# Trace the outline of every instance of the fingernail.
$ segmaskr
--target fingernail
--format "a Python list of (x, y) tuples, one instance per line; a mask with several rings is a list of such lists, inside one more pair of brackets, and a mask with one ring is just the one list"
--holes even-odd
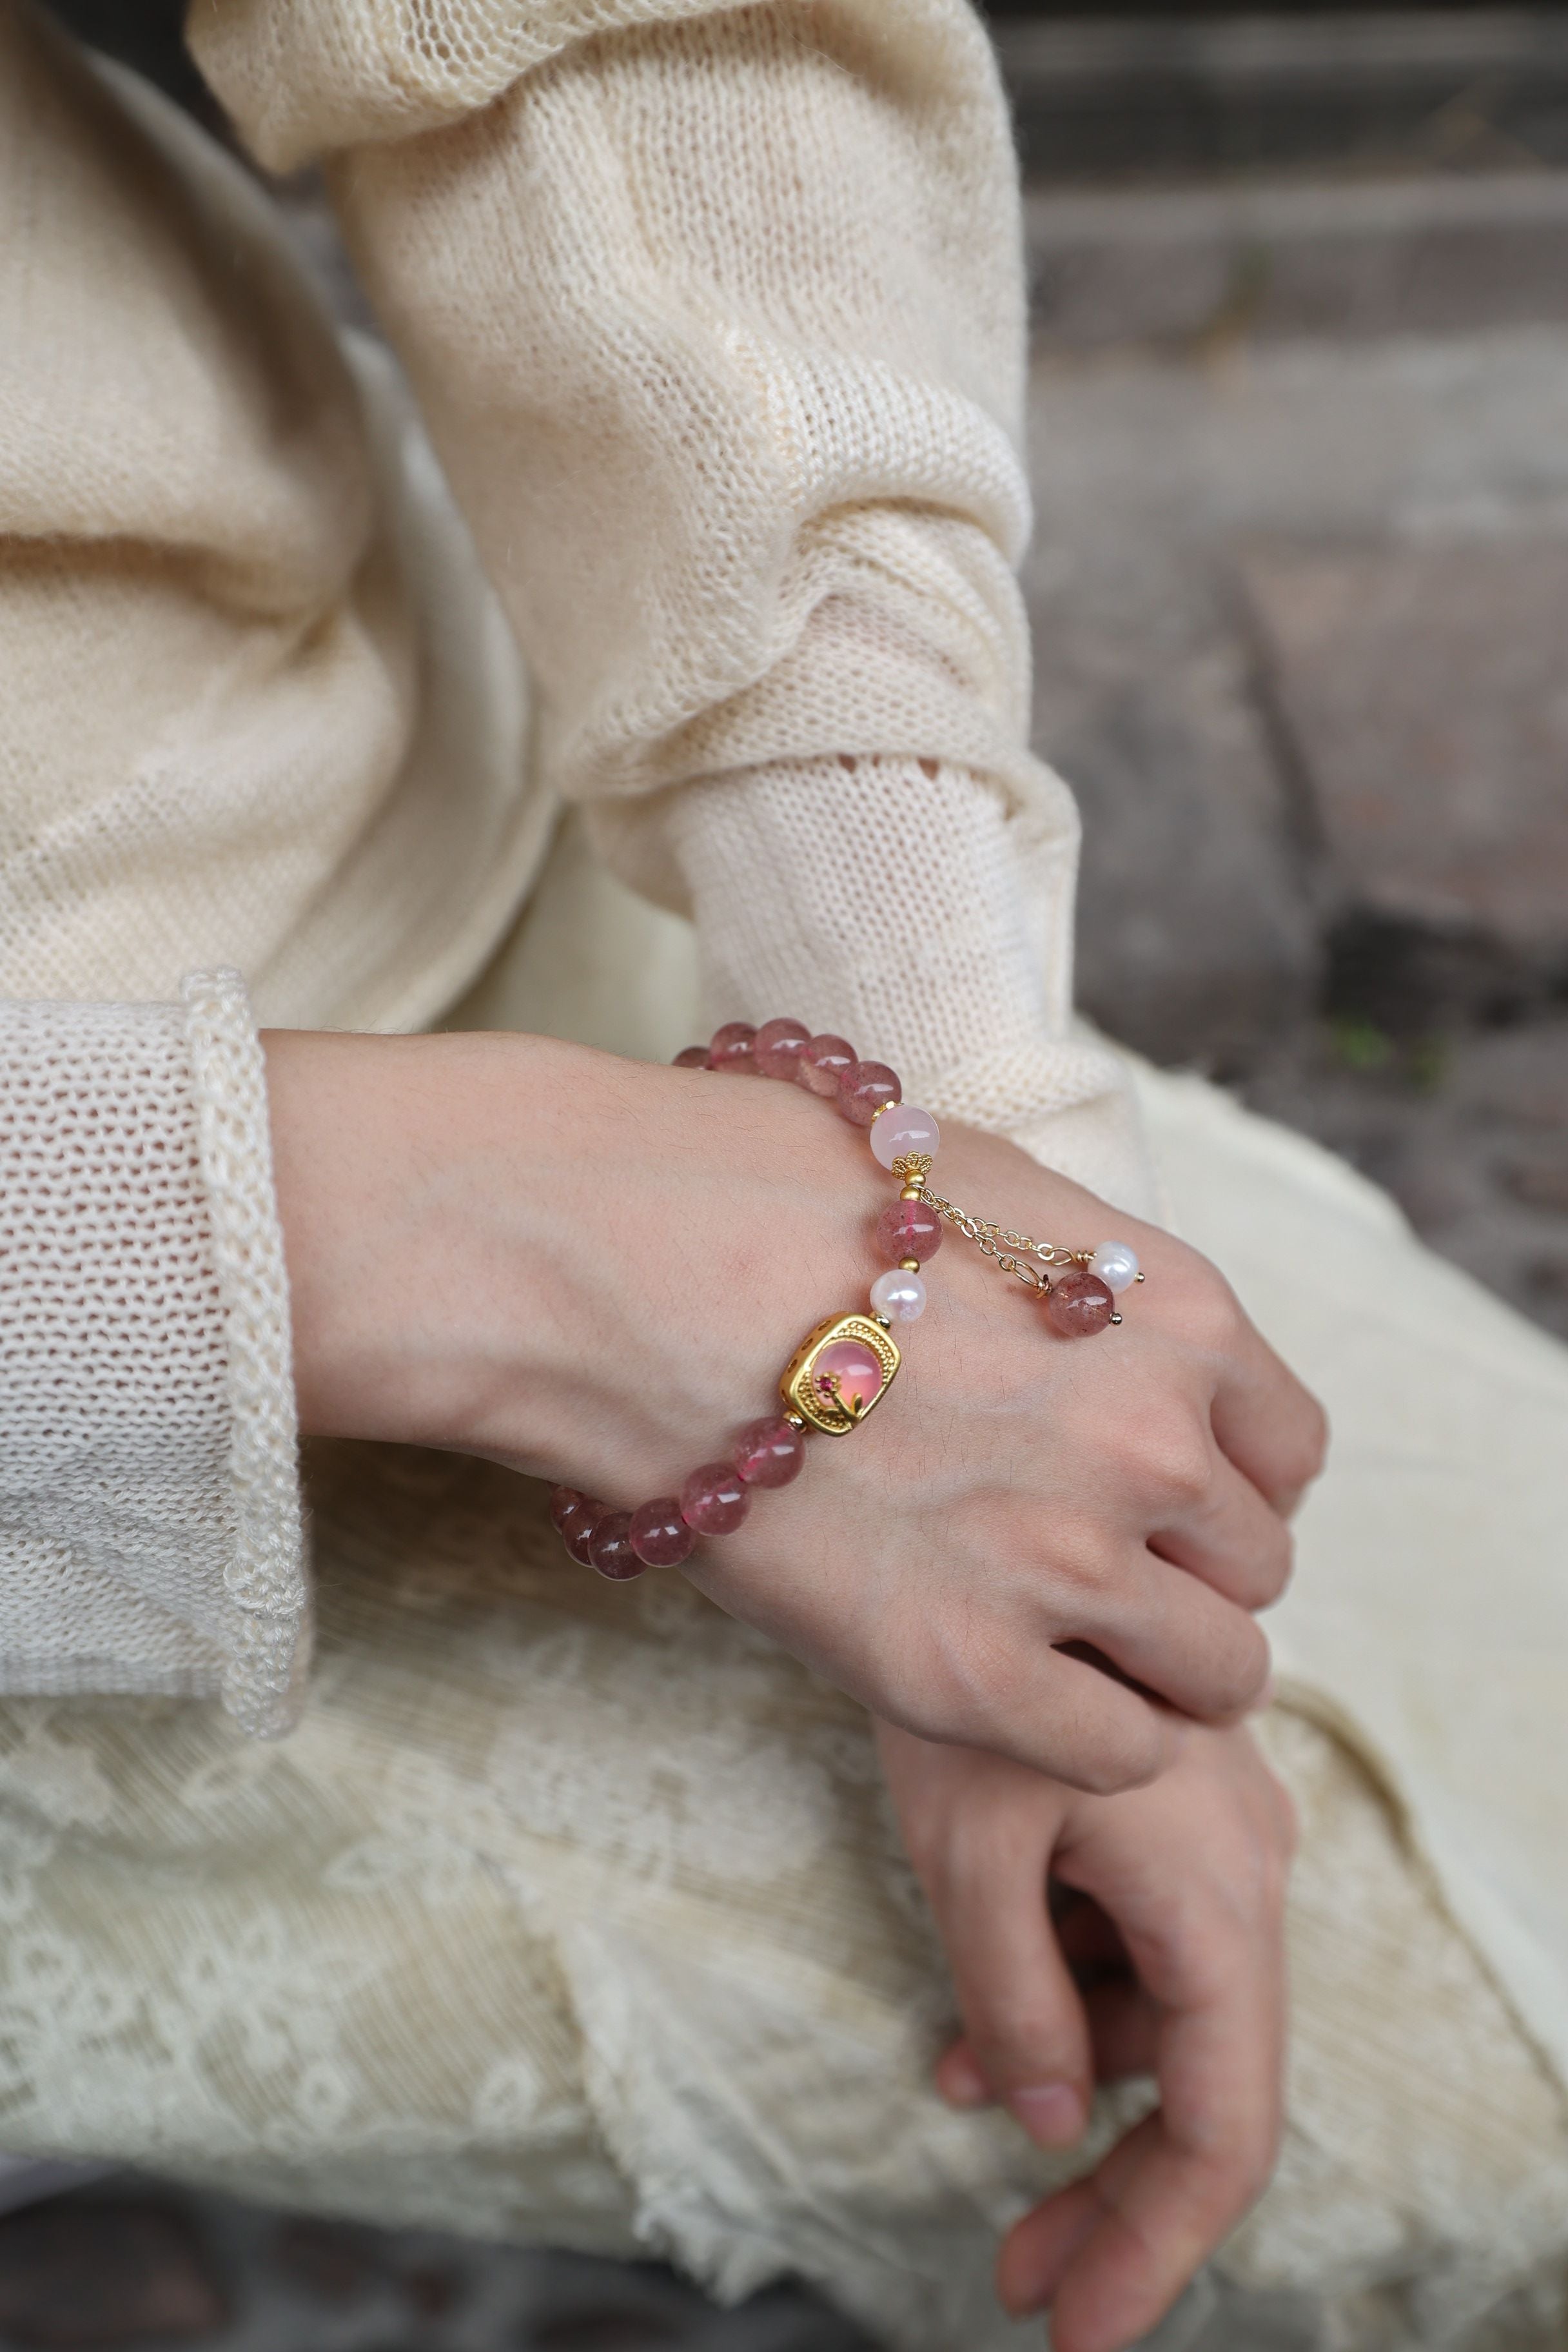
[(1075, 2144), (1082, 2136), (1087, 2121), (1085, 2104), (1079, 2092), (1068, 2084), (1055, 2084), (1016, 2089), (1006, 2101), (1012, 2114), (1038, 2145), (1048, 2147), (1065, 2147)]
[(961, 2108), (975, 2108), (993, 2104), (994, 2094), (972, 2055), (966, 2049), (958, 2049), (950, 2053), (940, 2069), (939, 2085), (942, 2095), (949, 2104)]

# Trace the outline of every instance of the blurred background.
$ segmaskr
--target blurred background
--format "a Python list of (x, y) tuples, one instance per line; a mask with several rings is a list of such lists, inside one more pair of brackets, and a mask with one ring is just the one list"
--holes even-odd
[[(994, 0), (989, 14), (1011, 94), (1025, 177), (1033, 335), (1029, 427), (1038, 524), (1026, 578), (1037, 648), (1036, 744), (1073, 782), (1086, 822), (1079, 952), (1083, 1003), (1109, 1029), (1163, 1063), (1199, 1067), (1340, 1151), (1392, 1190), (1426, 1238), (1541, 1323), (1568, 1337), (1568, 5), (1373, 8), (1341, 0), (1231, 8), (1164, 0), (1070, 9)], [(858, 2334), (794, 2289), (722, 2315), (665, 2273), (306, 2221), (111, 2179), (0, 2218), (0, 2347), (195, 2346), (223, 2352), (871, 2352)], [(1161, 2352), (1318, 2352), (1322, 2336), (1310, 2299), (1247, 2302), (1208, 2282), (1161, 2332)], [(220, 130), (180, 46), (177, 0), (57, 0), (57, 12), (87, 39), (135, 64)], [(318, 188), (307, 178), (279, 191), (345, 314), (363, 320)], [(1548, 2352), (1528, 2314), (1500, 2314), (1489, 2352)]]

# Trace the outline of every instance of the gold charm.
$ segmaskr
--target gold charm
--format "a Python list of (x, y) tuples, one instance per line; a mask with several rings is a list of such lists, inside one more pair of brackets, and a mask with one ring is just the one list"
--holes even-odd
[(873, 1318), (861, 1312), (837, 1316), (817, 1326), (801, 1345), (780, 1381), (780, 1393), (786, 1411), (822, 1433), (842, 1434), (856, 1427), (874, 1409), (900, 1367), (900, 1352), (886, 1328)]

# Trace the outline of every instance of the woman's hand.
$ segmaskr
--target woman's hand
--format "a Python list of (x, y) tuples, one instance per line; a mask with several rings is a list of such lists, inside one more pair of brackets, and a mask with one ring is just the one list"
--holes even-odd
[[(926, 1317), (900, 1331), (905, 1369), (873, 1419), (844, 1439), (815, 1438), (797, 1484), (760, 1496), (742, 1530), (700, 1548), (686, 1570), (703, 1590), (887, 1717), (925, 1736), (987, 1748), (1100, 1791), (1146, 1781), (1168, 1759), (1173, 1709), (1224, 1722), (1255, 1701), (1268, 1671), (1268, 1648), (1249, 1612), (1277, 1598), (1289, 1569), (1284, 1511), (1321, 1460), (1322, 1418), (1204, 1259), (988, 1137), (944, 1134), (941, 1188), (965, 1206), (1074, 1246), (1125, 1235), (1148, 1268), (1121, 1328), (1078, 1342), (1055, 1339), (1029, 1295), (952, 1237), (931, 1269)], [(377, 1038), (275, 1032), (267, 1041), (278, 1184), (291, 1287), (300, 1422), (306, 1431), (454, 1447), (582, 1487), (624, 1507), (670, 1492), (774, 1400), (779, 1371), (817, 1320), (862, 1305), (879, 1265), (870, 1227), (893, 1191), (856, 1130), (804, 1091), (774, 1082), (641, 1066), (546, 1040), (498, 1035)]]
[(1072, 2147), (1086, 2129), (1093, 2084), (1147, 2072), (1157, 2079), (1161, 2104), (1086, 2177), (1048, 2199), (1013, 2228), (1002, 2249), (997, 2284), (1004, 2305), (1018, 2317), (1050, 2306), (1054, 2352), (1119, 2352), (1150, 2330), (1268, 2184), (1279, 2140), (1285, 2009), (1284, 1896), (1295, 1832), (1291, 1805), (1245, 1729), (1184, 1728), (1177, 1760), (1155, 1786), (1110, 1798), (1087, 1797), (999, 1758), (933, 1745), (880, 1726), (879, 1745), (909, 1850), (943, 1935), (966, 2033), (938, 2067), (938, 2085), (955, 2105), (1003, 2102), (1042, 2146)]

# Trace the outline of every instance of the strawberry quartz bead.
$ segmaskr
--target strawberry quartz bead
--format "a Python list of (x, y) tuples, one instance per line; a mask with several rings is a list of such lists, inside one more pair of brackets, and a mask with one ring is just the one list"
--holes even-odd
[(644, 1572), (645, 1565), (633, 1548), (631, 1538), (632, 1516), (627, 1512), (606, 1511), (596, 1519), (588, 1540), (588, 1563), (601, 1575), (613, 1581), (631, 1580)]
[(811, 1033), (805, 1024), (786, 1016), (768, 1021), (757, 1031), (752, 1053), (759, 1072), (769, 1078), (790, 1081), (795, 1080), (802, 1054), (810, 1041)]
[(879, 1112), (897, 1105), (901, 1098), (901, 1084), (896, 1073), (884, 1064), (859, 1061), (839, 1082), (838, 1108), (850, 1122), (869, 1129)]
[(1106, 1328), (1117, 1307), (1114, 1295), (1107, 1284), (1095, 1275), (1083, 1271), (1065, 1276), (1054, 1285), (1043, 1302), (1051, 1328), (1065, 1339), (1091, 1336)]
[(877, 1219), (876, 1236), (879, 1252), (895, 1265), (910, 1257), (922, 1264), (936, 1255), (943, 1239), (942, 1223), (937, 1213), (925, 1201), (897, 1201), (885, 1207)]
[(797, 1477), (805, 1460), (804, 1433), (782, 1415), (764, 1417), (747, 1425), (741, 1433), (732, 1450), (732, 1463), (746, 1486), (779, 1489)]
[(857, 1066), (858, 1058), (853, 1047), (845, 1039), (828, 1032), (812, 1037), (801, 1055), (797, 1068), (797, 1079), (815, 1094), (828, 1098), (837, 1097), (844, 1074)]
[(682, 1565), (695, 1548), (695, 1535), (682, 1516), (679, 1499), (670, 1496), (642, 1504), (630, 1518), (630, 1541), (638, 1559), (647, 1567), (673, 1567)]
[(689, 1527), (702, 1536), (721, 1536), (736, 1530), (746, 1517), (751, 1499), (746, 1486), (731, 1463), (708, 1463), (690, 1474), (683, 1486), (680, 1498), (681, 1513)]
[(757, 1031), (752, 1024), (736, 1022), (724, 1024), (714, 1033), (708, 1050), (708, 1065), (711, 1069), (749, 1072), (754, 1071), (753, 1047)]
[(673, 1066), (679, 1068), (706, 1068), (710, 1066), (710, 1050), (707, 1046), (694, 1045), (684, 1049), (675, 1056)]
[(580, 1517), (584, 1511), (593, 1512), (601, 1507), (585, 1493), (563, 1486), (552, 1488), (550, 1498), (550, 1512), (552, 1525), (557, 1531), (564, 1535), (570, 1523)]
[(590, 1545), (598, 1522), (605, 1515), (605, 1507), (597, 1502), (586, 1502), (580, 1514), (574, 1517), (569, 1525), (561, 1530), (566, 1550), (575, 1563), (584, 1566), (592, 1565)]

